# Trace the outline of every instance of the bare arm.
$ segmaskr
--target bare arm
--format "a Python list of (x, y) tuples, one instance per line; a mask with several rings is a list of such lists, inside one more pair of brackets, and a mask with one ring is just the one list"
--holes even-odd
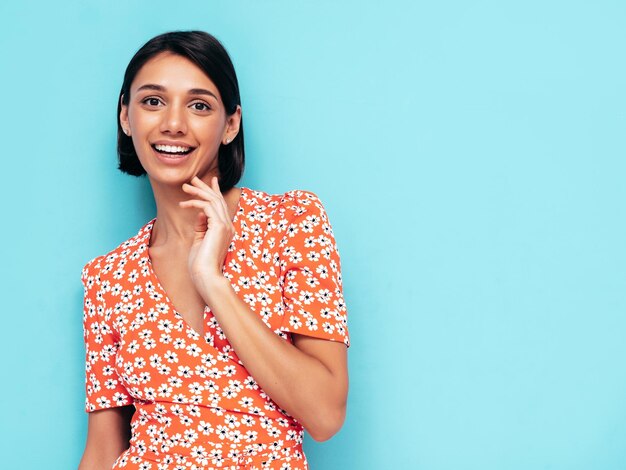
[(118, 456), (129, 447), (130, 433), (130, 420), (134, 411), (134, 406), (124, 406), (95, 411), (88, 414), (88, 433), (85, 448), (78, 470), (110, 470)]
[(195, 176), (189, 184), (183, 184), (182, 189), (198, 199), (178, 202), (181, 207), (195, 208), (200, 210), (194, 226), (195, 235), (189, 256), (189, 268), (191, 276), (197, 290), (211, 310), (240, 360), (264, 391), (284, 410), (299, 421), (315, 440), (322, 441), (331, 438), (341, 427), (345, 418), (348, 387), (347, 358), (347, 346), (342, 342), (294, 334), (294, 344), (285, 341), (267, 327), (259, 315), (250, 309), (247, 303), (236, 294), (229, 280), (223, 276), (222, 268), (234, 231), (226, 203), (220, 191), (217, 177), (211, 177), (211, 187)]
[(282, 408), (299, 421), (316, 441), (323, 441), (331, 438), (342, 427), (345, 417), (348, 388), (347, 349), (343, 343), (294, 334), (294, 345), (286, 342), (268, 328), (259, 316), (250, 309), (246, 303), (237, 296), (227, 278), (221, 276), (204, 281), (201, 293), (241, 361), (263, 390)]

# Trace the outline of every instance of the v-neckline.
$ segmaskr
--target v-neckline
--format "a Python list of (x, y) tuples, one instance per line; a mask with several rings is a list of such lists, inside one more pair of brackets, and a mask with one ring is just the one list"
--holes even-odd
[[(149, 275), (157, 289), (162, 293), (165, 304), (166, 303), (176, 319), (182, 322), (186, 329), (191, 332), (196, 336), (203, 338), (207, 335), (206, 320), (207, 314), (210, 310), (206, 304), (203, 311), (203, 329), (202, 333), (197, 331), (187, 322), (182, 314), (176, 310), (176, 308), (171, 300), (162, 284), (161, 284), (153, 267), (149, 252), (150, 243), (153, 227), (158, 217), (155, 217), (147, 223), (145, 227), (146, 232), (145, 236), (146, 240), (146, 247), (144, 253), (144, 257), (148, 270)], [(246, 199), (248, 188), (242, 186), (238, 202), (232, 222), (235, 230), (235, 232), (230, 242), (233, 243), (239, 238), (241, 230), (241, 217), (244, 211), (244, 203)], [(223, 267), (224, 272), (227, 268), (227, 261), (226, 258)]]

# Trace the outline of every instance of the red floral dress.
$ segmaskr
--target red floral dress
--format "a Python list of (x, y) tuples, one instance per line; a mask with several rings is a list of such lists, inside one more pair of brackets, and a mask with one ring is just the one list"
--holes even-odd
[[(133, 404), (136, 410), (131, 421), (132, 436), (129, 449), (120, 455), (112, 468), (159, 470), (223, 468), (234, 469), (307, 469), (308, 465), (302, 448), (303, 427), (263, 391), (241, 363), (209, 308), (205, 307), (203, 337), (192, 329), (175, 309), (152, 269), (148, 247), (155, 218), (151, 219), (133, 236), (108, 253), (90, 260), (83, 268), (84, 302), (83, 326), (86, 349), (86, 412)], [(348, 347), (347, 313), (343, 295), (339, 256), (330, 223), (321, 201), (313, 192), (297, 190), (275, 195), (243, 187), (234, 221), (235, 231), (222, 271), (235, 291), (270, 329), (286, 341), (292, 342), (291, 332), (343, 343)]]

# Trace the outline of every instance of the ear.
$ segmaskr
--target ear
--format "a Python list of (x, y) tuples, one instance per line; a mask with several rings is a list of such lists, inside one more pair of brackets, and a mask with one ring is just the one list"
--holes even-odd
[(120, 98), (120, 102), (121, 106), (120, 115), (119, 117), (121, 126), (123, 130), (125, 129), (130, 130), (130, 126), (128, 118), (128, 105), (123, 104), (123, 95), (121, 95)]
[(226, 121), (226, 125), (222, 141), (223, 144), (226, 145), (234, 140), (239, 131), (241, 122), (241, 117), (242, 113), (240, 105), (237, 105), (235, 112), (228, 116)]

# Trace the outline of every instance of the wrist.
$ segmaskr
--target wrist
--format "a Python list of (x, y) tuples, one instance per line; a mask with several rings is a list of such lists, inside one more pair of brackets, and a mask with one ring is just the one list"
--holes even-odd
[(200, 295), (201, 295), (209, 307), (211, 309), (211, 303), (220, 295), (233, 290), (229, 280), (220, 273), (216, 273), (210, 275), (204, 274), (196, 276), (192, 275), (192, 279), (198, 290)]

